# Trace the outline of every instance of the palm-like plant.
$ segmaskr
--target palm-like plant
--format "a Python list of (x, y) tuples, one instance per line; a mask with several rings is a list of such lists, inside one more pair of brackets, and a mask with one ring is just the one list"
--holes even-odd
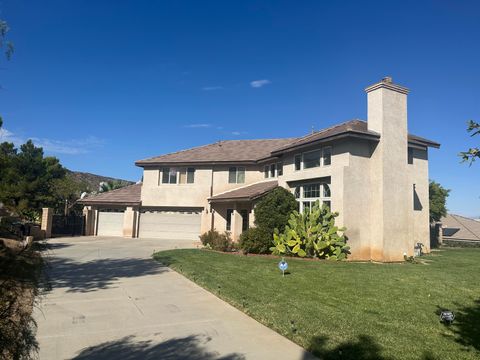
[(126, 184), (121, 181), (115, 180), (112, 181), (100, 182), (99, 187), (99, 192), (102, 193), (117, 189), (124, 187)]

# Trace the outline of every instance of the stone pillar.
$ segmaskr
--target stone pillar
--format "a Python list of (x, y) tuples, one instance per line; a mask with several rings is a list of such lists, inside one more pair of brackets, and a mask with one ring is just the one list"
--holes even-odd
[(43, 235), (44, 238), (50, 238), (52, 235), (52, 229), (53, 209), (51, 208), (43, 208), (42, 211), (42, 215), (41, 228)]
[(124, 213), (123, 235), (125, 237), (133, 238), (137, 236), (136, 231), (137, 225), (136, 227), (137, 214), (138, 210), (133, 208), (134, 207), (127, 207)]
[(85, 234), (86, 236), (90, 236), (94, 235), (94, 211), (91, 206), (84, 206), (83, 210), (83, 214), (85, 218)]

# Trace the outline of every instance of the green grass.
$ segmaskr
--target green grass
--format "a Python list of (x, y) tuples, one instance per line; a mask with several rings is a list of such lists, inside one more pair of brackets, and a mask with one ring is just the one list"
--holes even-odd
[[(385, 264), (312, 261), (288, 259), (290, 273), (283, 278), (277, 267), (279, 259), (273, 258), (224, 254), (202, 250), (169, 250), (157, 253), (153, 257), (175, 270), (249, 315), (324, 359), (425, 359), (480, 359), (480, 249), (445, 249), (424, 257), (426, 264)], [(439, 322), (438, 310), (445, 308), (452, 310), (457, 314), (454, 324), (448, 327)]]

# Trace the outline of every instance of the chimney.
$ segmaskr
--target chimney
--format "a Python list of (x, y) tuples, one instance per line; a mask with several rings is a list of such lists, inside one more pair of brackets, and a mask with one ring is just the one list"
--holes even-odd
[(373, 260), (386, 261), (402, 261), (404, 253), (412, 253), (408, 236), (411, 189), (409, 185), (407, 162), (408, 144), (407, 117), (407, 99), (408, 89), (393, 82), (391, 77), (385, 77), (381, 81), (366, 88), (368, 107), (368, 130), (374, 131), (380, 134), (379, 142), (372, 150), (370, 161), (371, 201), (371, 209), (370, 220), (371, 224), (372, 250), (371, 256)]

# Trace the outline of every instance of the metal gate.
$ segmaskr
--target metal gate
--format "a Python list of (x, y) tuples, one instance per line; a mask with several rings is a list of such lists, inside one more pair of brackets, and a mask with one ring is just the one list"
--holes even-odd
[(79, 236), (84, 235), (85, 216), (81, 215), (53, 215), (52, 222), (52, 236)]

